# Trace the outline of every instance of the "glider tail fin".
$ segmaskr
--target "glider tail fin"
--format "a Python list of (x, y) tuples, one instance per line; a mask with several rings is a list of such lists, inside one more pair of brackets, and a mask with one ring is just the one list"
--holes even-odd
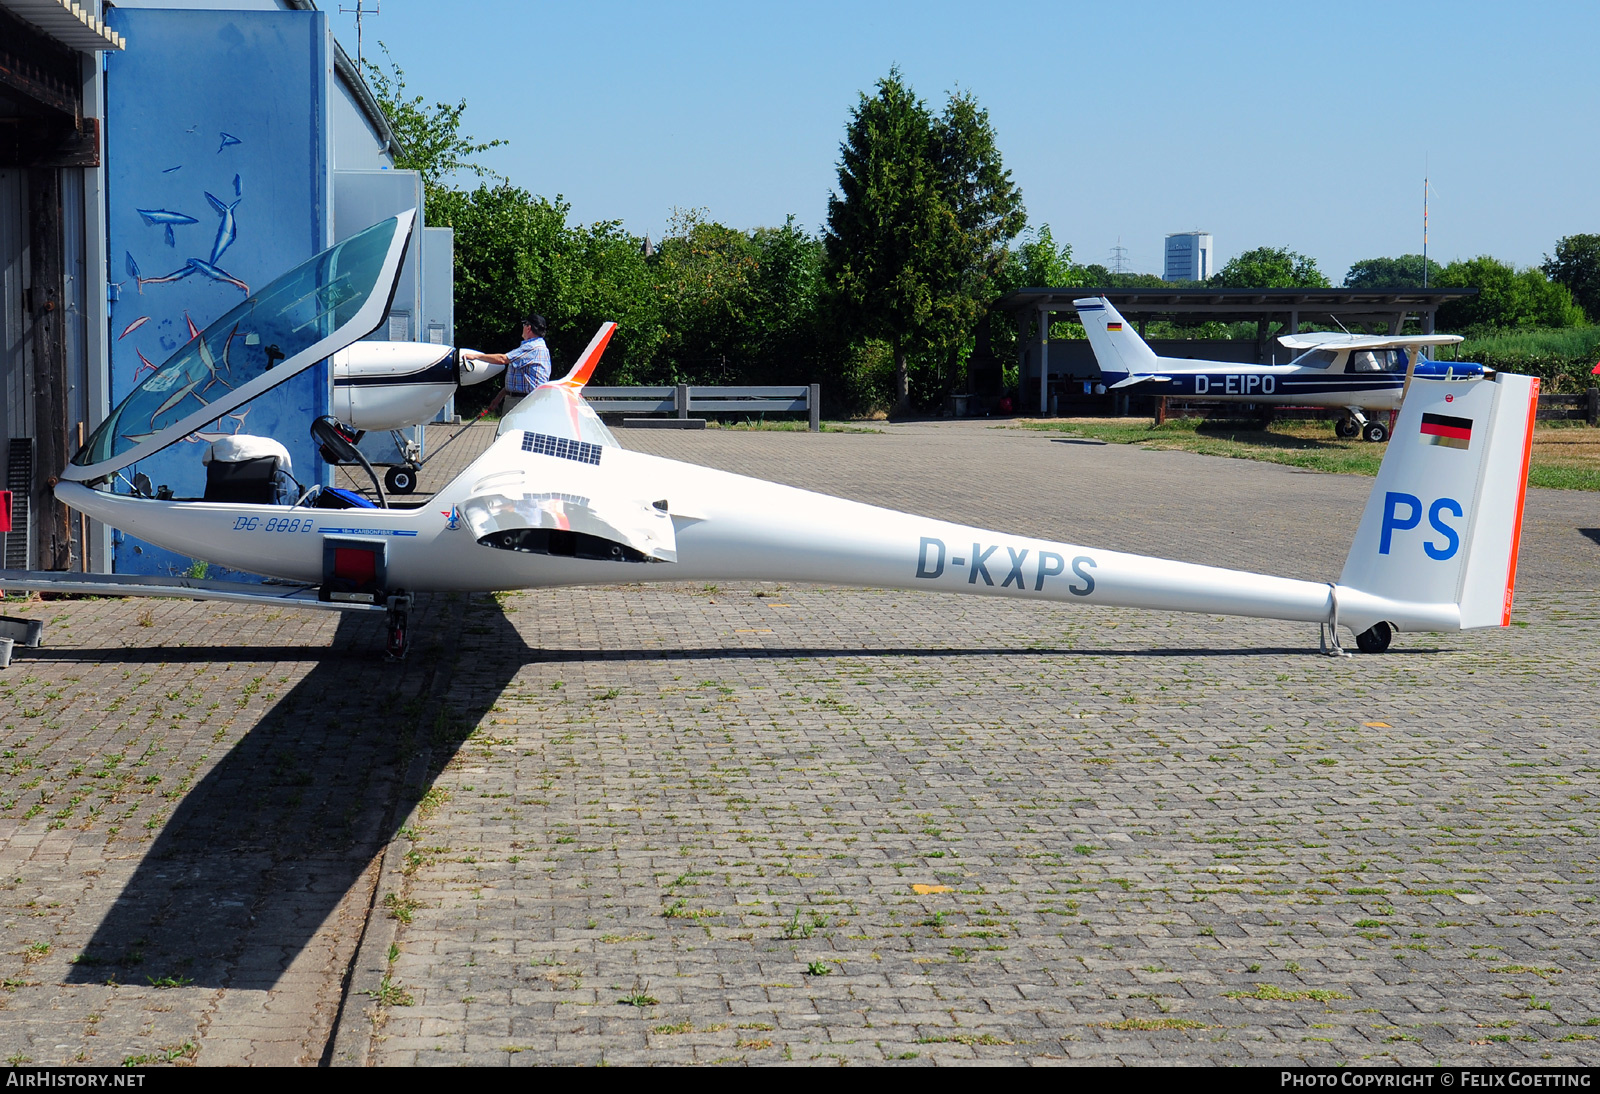
[(1345, 616), (1352, 627), (1385, 619), (1404, 629), (1470, 628), (1509, 625), (1539, 387), (1539, 379), (1500, 372), (1489, 378), (1466, 380), (1413, 379), (1340, 579), (1340, 598), (1354, 609)]
[(1154, 374), (1160, 370), (1160, 359), (1109, 301), (1102, 297), (1073, 301), (1108, 387), (1129, 378), (1143, 374)]
[(617, 323), (608, 321), (603, 323), (568, 374), (556, 383), (572, 388), (581, 389), (591, 378), (608, 343), (617, 328)]

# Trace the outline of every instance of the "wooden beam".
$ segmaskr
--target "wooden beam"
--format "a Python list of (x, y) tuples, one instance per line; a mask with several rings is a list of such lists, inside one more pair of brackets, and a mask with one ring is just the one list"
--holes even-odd
[(99, 118), (85, 118), (77, 128), (63, 120), (54, 122), (20, 118), (0, 118), (0, 165), (25, 168), (91, 168), (100, 166), (101, 134)]
[(67, 507), (56, 499), (52, 489), (68, 458), (68, 389), (65, 351), (64, 246), (61, 175), (57, 169), (31, 169), (27, 175), (30, 283), (29, 352), (35, 399), (35, 470), (32, 488), (32, 505), (36, 568), (63, 571), (70, 567), (72, 533)]

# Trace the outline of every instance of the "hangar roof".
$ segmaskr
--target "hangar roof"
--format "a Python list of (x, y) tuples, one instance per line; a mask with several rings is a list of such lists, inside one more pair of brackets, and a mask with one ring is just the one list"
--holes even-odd
[(83, 52), (124, 49), (125, 43), (119, 34), (107, 28), (96, 14), (66, 0), (0, 0), (0, 6), (69, 48)]

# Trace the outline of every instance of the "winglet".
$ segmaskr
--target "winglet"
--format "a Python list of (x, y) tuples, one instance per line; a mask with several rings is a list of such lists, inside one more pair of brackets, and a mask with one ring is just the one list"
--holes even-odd
[(567, 375), (555, 383), (570, 388), (581, 389), (590, 379), (611, 337), (617, 328), (617, 323), (608, 321), (603, 323), (576, 363)]

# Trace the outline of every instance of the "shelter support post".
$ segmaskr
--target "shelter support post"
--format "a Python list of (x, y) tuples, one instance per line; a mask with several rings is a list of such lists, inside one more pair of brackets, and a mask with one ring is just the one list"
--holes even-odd
[(1422, 325), (1424, 334), (1431, 334), (1435, 333), (1435, 322), (1436, 308), (1427, 308), (1422, 315)]
[(1016, 411), (1021, 412), (1025, 392), (1028, 337), (1028, 311), (1019, 309), (1014, 315), (1017, 329), (1017, 374), (1018, 382)]
[(1047, 416), (1049, 408), (1048, 397), (1049, 366), (1048, 353), (1050, 322), (1050, 312), (1042, 307), (1038, 312), (1037, 333), (1039, 351), (1038, 355), (1040, 372), (1038, 413), (1040, 417)]

